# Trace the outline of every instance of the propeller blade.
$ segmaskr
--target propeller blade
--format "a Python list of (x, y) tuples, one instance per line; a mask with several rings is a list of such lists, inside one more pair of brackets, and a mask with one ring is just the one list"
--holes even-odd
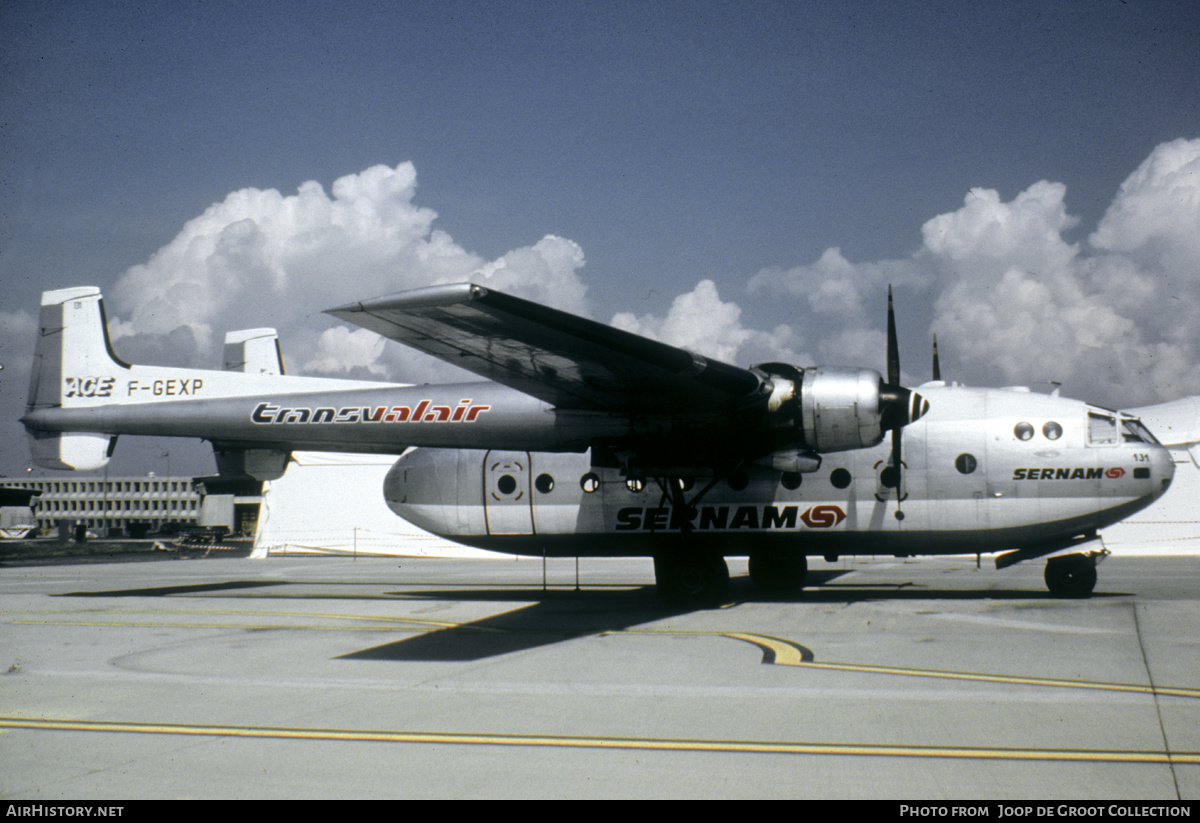
[(904, 515), (901, 509), (902, 501), (902, 448), (901, 444), (902, 428), (897, 428), (892, 431), (892, 466), (895, 472), (897, 508), (895, 514), (896, 520), (902, 520)]
[(900, 382), (900, 367), (892, 290), (890, 283), (888, 289), (887, 330), (887, 382), (890, 386), (897, 387)]
[[(901, 508), (903, 493), (902, 431), (905, 426), (923, 416), (928, 409), (928, 403), (922, 396), (900, 385), (901, 376), (892, 287), (888, 285), (887, 332), (887, 370), (886, 385), (881, 387), (881, 397), (886, 405), (884, 413), (884, 428), (892, 433), (891, 465), (885, 470), (890, 476), (886, 479), (893, 482), (896, 491), (897, 509), (894, 515), (897, 520), (904, 520), (904, 514)], [(935, 375), (940, 373), (936, 358), (936, 345), (935, 341)]]
[(933, 334), (933, 355), (932, 380), (937, 381), (941, 380), (940, 366), (936, 334)]

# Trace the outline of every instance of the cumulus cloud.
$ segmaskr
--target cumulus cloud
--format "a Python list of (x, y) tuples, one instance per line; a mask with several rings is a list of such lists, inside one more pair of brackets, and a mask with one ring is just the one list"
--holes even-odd
[(913, 260), (893, 260), (870, 263), (852, 263), (844, 257), (839, 246), (825, 251), (815, 263), (788, 268), (772, 267), (763, 269), (749, 281), (749, 291), (784, 294), (803, 300), (813, 315), (830, 319), (842, 326), (848, 324), (861, 325), (876, 318), (879, 296), (888, 284), (900, 286), (919, 286), (928, 282), (927, 271)]
[(551, 235), (490, 262), (458, 245), (448, 234), (433, 227), (437, 213), (414, 203), (417, 181), (413, 164), (403, 163), (393, 168), (381, 165), (337, 179), (328, 193), (318, 182), (304, 182), (293, 196), (274, 190), (244, 189), (232, 193), (186, 224), (176, 237), (147, 261), (124, 272), (110, 295), (116, 316), (112, 325), (118, 348), (135, 360), (213, 367), (224, 331), (247, 325), (273, 325), (279, 330), (289, 362), (307, 371), (398, 379), (418, 379), (432, 367), (424, 363), (413, 376), (405, 371), (415, 356), (385, 347), (373, 333), (343, 328), (321, 330), (309, 315), (346, 302), (434, 284), (469, 281), (487, 284), (577, 313), (587, 313), (586, 288), (578, 273), (586, 261), (577, 243)]
[[(763, 269), (747, 283), (751, 296), (769, 298), (789, 322), (764, 330), (746, 322), (739, 304), (722, 298), (715, 282), (706, 279), (675, 299), (664, 316), (617, 313), (612, 325), (736, 364), (778, 360), (798, 364), (882, 366), (884, 344), (879, 296), (890, 282), (907, 304), (927, 303), (947, 377), (978, 386), (1061, 381), (1067, 394), (1114, 406), (1146, 405), (1200, 391), (1200, 140), (1178, 140), (1158, 146), (1121, 186), (1105, 215), (1084, 240), (1069, 206), (1064, 184), (1040, 180), (1006, 202), (994, 189), (972, 188), (959, 208), (926, 221), (917, 251), (901, 259), (854, 262), (832, 247), (813, 262)], [(109, 293), (110, 325), (120, 353), (132, 361), (215, 368), (224, 330), (272, 324), (279, 329), (290, 371), (414, 382), (446, 378), (442, 368), (366, 331), (319, 320), (313, 314), (344, 302), (423, 286), (470, 280), (588, 316), (584, 250), (571, 240), (551, 234), (490, 261), (465, 249), (435, 226), (436, 212), (416, 204), (416, 171), (405, 162), (395, 167), (377, 166), (337, 179), (329, 190), (307, 181), (292, 195), (254, 188), (234, 192), (192, 220), (147, 262), (127, 270)], [(0, 313), (0, 344), (8, 349), (6, 365), (27, 360), (36, 321), (28, 312)], [(23, 375), (3, 372), (7, 397), (24, 396)]]
[(1006, 202), (993, 189), (971, 189), (959, 210), (933, 217), (923, 225), (921, 247), (909, 258), (852, 264), (834, 247), (813, 264), (764, 270), (750, 281), (750, 291), (793, 297), (808, 305), (810, 326), (824, 316), (840, 323), (823, 337), (840, 348), (868, 337), (879, 324), (863, 307), (888, 281), (924, 294), (933, 305), (932, 329), (939, 337), (944, 369), (953, 378), (983, 386), (1060, 380), (1071, 394), (1110, 405), (1142, 405), (1200, 392), (1200, 151), (1200, 140), (1178, 140), (1158, 146), (1121, 186), (1105, 216), (1085, 242), (1068, 242), (1065, 235), (1080, 224), (1068, 211), (1065, 185), (1041, 180)]
[(762, 360), (780, 360), (800, 364), (812, 361), (807, 355), (798, 354), (794, 348), (802, 343), (797, 335), (785, 324), (769, 332), (747, 329), (740, 321), (741, 309), (734, 303), (721, 301), (715, 282), (704, 279), (690, 292), (675, 298), (666, 316), (661, 318), (652, 315), (636, 316), (631, 313), (618, 313), (610, 323), (618, 328), (688, 349), (702, 355), (731, 363), (741, 363)]

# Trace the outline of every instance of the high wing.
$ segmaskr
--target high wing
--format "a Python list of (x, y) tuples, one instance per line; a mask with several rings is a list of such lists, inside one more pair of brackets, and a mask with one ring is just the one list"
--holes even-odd
[(659, 414), (686, 414), (734, 410), (765, 401), (764, 380), (755, 372), (714, 360), (596, 322), (472, 284), (431, 287), (344, 305), (325, 312), (564, 409)]

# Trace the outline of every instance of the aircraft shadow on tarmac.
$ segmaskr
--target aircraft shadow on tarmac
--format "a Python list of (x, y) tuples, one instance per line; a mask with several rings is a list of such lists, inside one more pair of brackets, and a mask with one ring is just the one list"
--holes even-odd
[[(605, 633), (622, 631), (634, 626), (690, 612), (688, 608), (671, 608), (659, 598), (653, 586), (617, 590), (513, 589), (469, 589), (398, 592), (405, 599), (452, 600), (482, 602), (538, 602), (523, 607), (453, 627), (433, 631), (339, 656), (339, 659), (409, 662), (462, 662), (478, 660)], [(727, 602), (841, 603), (894, 600), (1056, 600), (1049, 592), (1007, 589), (964, 590), (956, 589), (933, 589), (908, 583), (890, 584), (829, 584), (847, 570), (810, 571), (806, 583), (823, 587), (784, 595), (763, 594), (745, 577), (732, 577)], [(1093, 597), (1124, 596), (1107, 592)]]
[(208, 583), (118, 590), (86, 591), (64, 593), (58, 596), (69, 597), (150, 597), (201, 594), (244, 589), (287, 585), (282, 581), (249, 581), (242, 580)]
[[(474, 661), (585, 637), (623, 631), (635, 626), (687, 613), (694, 609), (668, 606), (658, 595), (653, 585), (629, 588), (545, 589), (524, 587), (401, 590), (388, 594), (399, 599), (481, 602), (514, 602), (528, 605), (449, 628), (439, 629), (338, 656), (342, 659), (407, 662), (424, 661)], [(1009, 588), (936, 588), (910, 582), (834, 582), (850, 570), (810, 571), (805, 590), (784, 594), (763, 593), (745, 575), (731, 578), (726, 602), (837, 604), (876, 601), (921, 600), (947, 601), (998, 600), (1058, 600), (1047, 591)], [(62, 597), (157, 597), (231, 594), (248, 589), (288, 586), (286, 581), (231, 580), (207, 583), (130, 589), (62, 593)], [(1128, 592), (1096, 592), (1092, 598), (1128, 597)]]

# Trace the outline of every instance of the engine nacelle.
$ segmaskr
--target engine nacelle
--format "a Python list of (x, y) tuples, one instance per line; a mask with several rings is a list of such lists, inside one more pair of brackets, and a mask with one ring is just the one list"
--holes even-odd
[(804, 370), (800, 394), (800, 425), (805, 443), (817, 452), (829, 452), (871, 447), (882, 441), (885, 432), (882, 397), (883, 380), (879, 372), (869, 369), (834, 368), (818, 367)]
[(870, 369), (816, 367), (801, 369), (784, 364), (770, 363), (755, 367), (769, 376), (773, 387), (767, 408), (775, 431), (788, 429), (794, 433), (787, 441), (812, 453), (825, 453), (871, 447), (881, 442), (886, 430), (910, 422), (909, 415), (894, 408), (899, 397), (885, 385), (880, 373)]

